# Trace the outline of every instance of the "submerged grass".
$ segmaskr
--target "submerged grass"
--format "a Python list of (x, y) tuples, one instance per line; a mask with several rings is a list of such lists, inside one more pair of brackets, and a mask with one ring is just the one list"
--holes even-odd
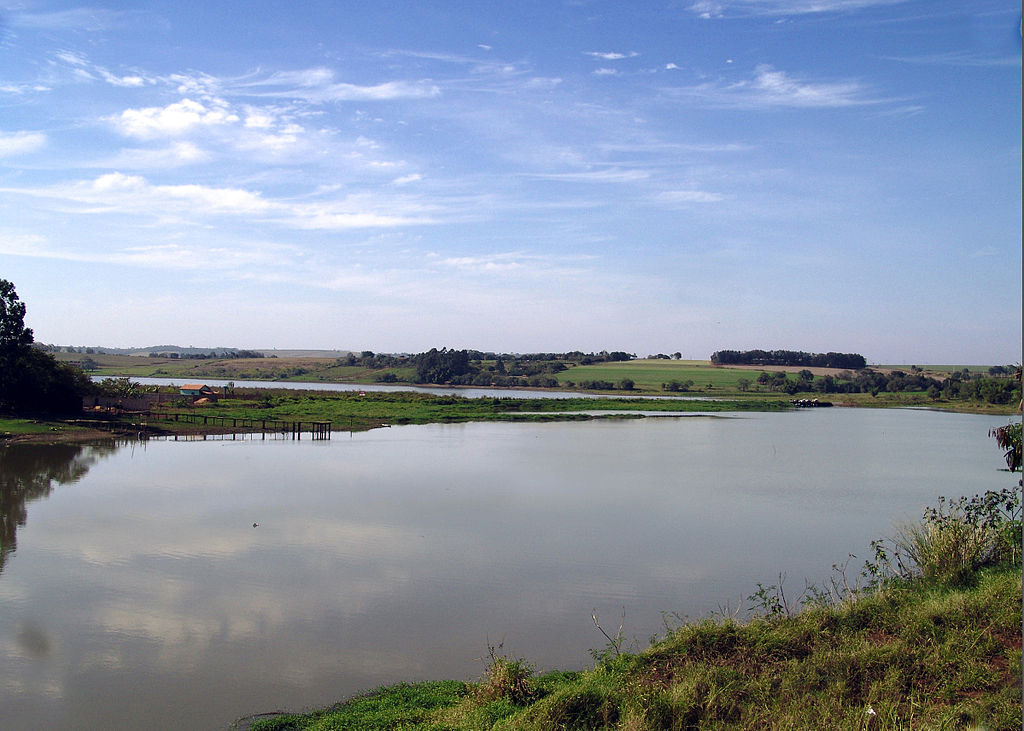
[[(777, 587), (762, 588), (751, 597), (764, 613), (742, 623), (728, 616), (683, 624), (639, 654), (621, 653), (614, 643), (593, 668), (580, 672), (553, 672), (535, 676), (527, 661), (500, 656), (491, 646), (488, 670), (479, 683), (396, 685), (319, 712), (256, 722), (252, 729), (405, 729), (440, 730), (618, 729), (642, 731), (661, 729), (891, 729), (1021, 729), (1021, 637), (1020, 490), (1004, 490), (925, 512), (921, 531), (935, 545), (919, 555), (919, 564), (894, 573), (881, 541), (876, 561), (866, 564), (867, 587), (849, 587), (843, 566), (838, 591), (810, 593), (801, 611), (791, 610)], [(962, 546), (979, 546), (972, 555), (958, 558), (956, 572), (935, 567), (951, 538), (932, 535), (936, 523), (946, 532), (961, 522), (985, 539), (961, 541)]]

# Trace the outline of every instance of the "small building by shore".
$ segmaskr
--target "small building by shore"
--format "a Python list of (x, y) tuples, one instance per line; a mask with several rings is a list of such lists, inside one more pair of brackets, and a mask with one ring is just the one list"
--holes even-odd
[(180, 395), (190, 397), (195, 401), (201, 399), (207, 399), (210, 401), (216, 401), (219, 393), (208, 385), (202, 384), (185, 384), (179, 388)]

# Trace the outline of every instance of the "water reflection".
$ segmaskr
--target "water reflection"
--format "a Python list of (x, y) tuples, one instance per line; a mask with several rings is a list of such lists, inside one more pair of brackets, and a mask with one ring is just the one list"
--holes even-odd
[(18, 527), (26, 525), (27, 515), (26, 504), (49, 496), (54, 486), (74, 483), (83, 477), (97, 460), (116, 451), (120, 446), (117, 442), (112, 441), (99, 444), (82, 445), (78, 444), (23, 444), (0, 447), (0, 575), (9, 557), (16, 549)]

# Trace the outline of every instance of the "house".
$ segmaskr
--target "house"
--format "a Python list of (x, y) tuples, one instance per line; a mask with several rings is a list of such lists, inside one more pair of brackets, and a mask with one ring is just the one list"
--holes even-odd
[(217, 391), (205, 384), (184, 384), (179, 391), (180, 395), (192, 397), (194, 401), (202, 398), (206, 398), (212, 400), (216, 400), (218, 393)]

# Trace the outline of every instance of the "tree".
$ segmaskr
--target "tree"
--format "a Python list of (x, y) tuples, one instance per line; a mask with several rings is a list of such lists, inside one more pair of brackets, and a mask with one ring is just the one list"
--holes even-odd
[(24, 318), (26, 311), (26, 305), (19, 300), (14, 285), (6, 280), (0, 278), (0, 355), (6, 355), (15, 353), (33, 343), (33, 335), (32, 330), (24, 326)]
[(25, 304), (19, 300), (14, 285), (9, 281), (0, 279), (0, 410), (15, 413), (69, 413), (81, 410), (82, 397), (91, 388), (91, 383), (81, 370), (58, 362), (49, 354), (33, 346), (33, 331), (24, 326)]

